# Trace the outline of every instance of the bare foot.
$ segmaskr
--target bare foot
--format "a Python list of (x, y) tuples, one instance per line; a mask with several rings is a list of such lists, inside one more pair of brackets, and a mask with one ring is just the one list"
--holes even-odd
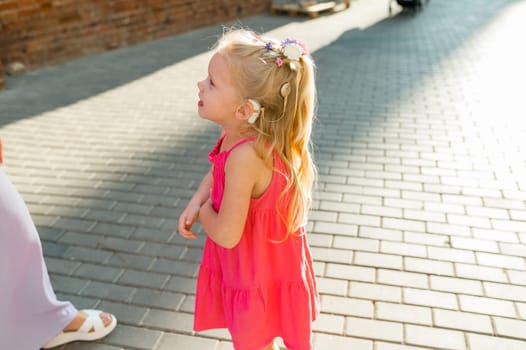
[[(86, 319), (88, 317), (87, 316), (83, 311), (79, 311), (74, 319), (64, 328), (64, 332), (69, 332), (78, 330), (82, 325)], [(106, 313), (102, 313), (101, 312), (100, 317), (104, 325), (104, 327), (106, 327), (111, 324), (112, 320), (112, 316), (110, 314)], [(94, 331), (93, 326), (90, 332)]]

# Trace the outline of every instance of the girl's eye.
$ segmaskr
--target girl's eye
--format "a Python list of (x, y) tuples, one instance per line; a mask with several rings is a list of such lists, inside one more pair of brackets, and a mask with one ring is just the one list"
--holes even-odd
[(213, 86), (215, 86), (214, 82), (210, 79), (209, 82), (210, 80), (210, 85)]

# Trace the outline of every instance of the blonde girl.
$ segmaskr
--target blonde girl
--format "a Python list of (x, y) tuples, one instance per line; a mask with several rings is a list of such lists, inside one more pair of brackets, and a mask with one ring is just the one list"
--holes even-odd
[(315, 170), (310, 151), (310, 141), (316, 99), (314, 62), (303, 44), (295, 39), (278, 40), (257, 35), (249, 30), (233, 30), (225, 33), (219, 41), (208, 66), (208, 77), (198, 83), (199, 96), (198, 109), (200, 117), (221, 125), (222, 133), (209, 156), (212, 166), (179, 218), (179, 232), (185, 238), (196, 239), (192, 226), (198, 219), (207, 235), (197, 283), (194, 328), (198, 331), (214, 328), (229, 328), (235, 350), (276, 350), (275, 337), (281, 337), (289, 350), (311, 350), (311, 324), (318, 312), (319, 300), (310, 250), (307, 241), (305, 229), (315, 175)]

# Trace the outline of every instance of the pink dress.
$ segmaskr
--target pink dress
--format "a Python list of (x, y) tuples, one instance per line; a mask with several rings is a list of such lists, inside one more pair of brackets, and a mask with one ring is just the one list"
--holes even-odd
[[(287, 213), (288, 207), (287, 197), (279, 198), (286, 183), (284, 176), (286, 169), (281, 160), (275, 155), (273, 179), (263, 195), (256, 199), (251, 199), (247, 218), (242, 237), (238, 245), (231, 249), (222, 248), (207, 237), (197, 282), (194, 329), (198, 331), (214, 328), (228, 328), (236, 350), (259, 350), (270, 343), (274, 337), (282, 337), (286, 346), (291, 350), (311, 350), (311, 325), (319, 310), (319, 301), (311, 255), (304, 229), (280, 243), (271, 242), (282, 240), (286, 232), (286, 227), (276, 211), (276, 204), (283, 213)], [(209, 159), (213, 164), (213, 177), (212, 202), (216, 210), (220, 209), (224, 188), (224, 168), (227, 158), (232, 150), (239, 145), (252, 139), (243, 140), (228, 150), (220, 152), (223, 136), (209, 155)]]

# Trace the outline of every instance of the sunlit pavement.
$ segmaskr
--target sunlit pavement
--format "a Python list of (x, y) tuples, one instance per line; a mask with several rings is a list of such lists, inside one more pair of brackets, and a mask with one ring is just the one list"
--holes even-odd
[[(526, 350), (526, 126), (525, 63), (526, 1), (433, 0), (419, 13), (387, 11), (388, 0), (356, 0), (349, 10), (311, 20), (281, 16), (259, 16), (243, 20), (243, 24), (282, 38), (295, 36), (308, 44), (318, 65), (319, 106), (313, 143), (320, 176), (310, 223), (310, 240), (318, 274), (322, 313), (314, 326), (315, 350), (414, 350), (419, 349)], [(96, 343), (64, 345), (63, 350), (172, 349), (233, 350), (228, 332), (221, 330), (193, 334), (192, 329), (195, 280), (204, 238), (188, 243), (176, 234), (176, 219), (209, 165), (206, 157), (218, 134), (218, 128), (196, 117), (197, 81), (206, 75), (208, 51), (222, 27), (210, 27), (137, 46), (81, 59), (6, 79), (7, 88), (0, 94), (0, 134), (4, 141), (6, 170), (28, 204), (40, 233), (53, 285), (60, 298), (71, 300), (80, 308), (100, 308), (116, 314), (120, 324), (110, 336)]]

